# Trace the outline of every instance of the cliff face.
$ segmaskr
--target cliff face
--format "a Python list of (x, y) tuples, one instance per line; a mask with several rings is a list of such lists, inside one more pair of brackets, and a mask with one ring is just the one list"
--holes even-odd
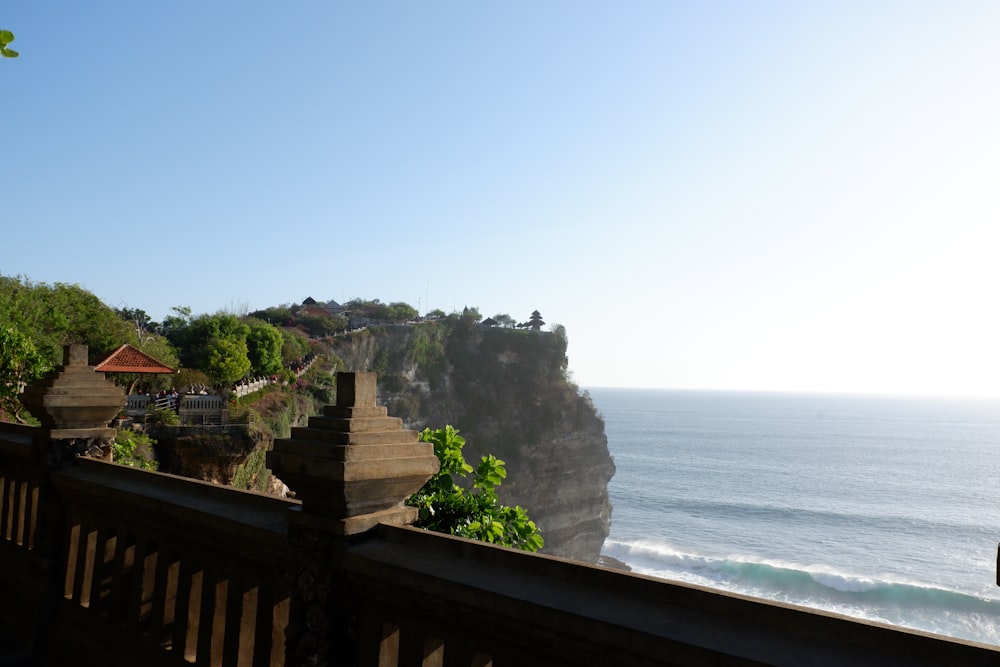
[(566, 337), (561, 327), (553, 333), (484, 328), (464, 320), (407, 326), (377, 328), (337, 338), (330, 349), (351, 371), (376, 371), (379, 375), (379, 400), (393, 416), (401, 417), (409, 429), (438, 428), (451, 423), (466, 438), (465, 457), (472, 465), (489, 452), (507, 462), (508, 478), (498, 491), (503, 503), (522, 505), (538, 525), (545, 540), (544, 553), (595, 563), (610, 526), (611, 512), (607, 484), (615, 469), (607, 447), (604, 425), (591, 402), (566, 376)]

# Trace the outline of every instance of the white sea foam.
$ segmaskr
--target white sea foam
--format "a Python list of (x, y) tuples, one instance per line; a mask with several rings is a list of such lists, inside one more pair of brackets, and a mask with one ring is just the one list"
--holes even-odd
[(984, 642), (1000, 644), (1000, 597), (983, 597), (907, 582), (853, 575), (824, 566), (799, 566), (783, 562), (759, 562), (739, 557), (721, 557), (686, 552), (661, 541), (648, 539), (628, 541), (610, 539), (605, 544), (604, 552), (630, 565), (637, 573), (700, 586), (837, 613), (842, 615)]

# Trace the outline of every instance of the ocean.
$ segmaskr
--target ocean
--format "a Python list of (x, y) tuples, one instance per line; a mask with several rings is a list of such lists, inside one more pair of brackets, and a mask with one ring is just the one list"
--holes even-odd
[(611, 530), (602, 553), (627, 563), (635, 572), (978, 642), (1000, 646), (1000, 590), (997, 586), (997, 544), (1000, 539), (1000, 400), (592, 388), (588, 391), (605, 422), (608, 445), (618, 470), (608, 485), (613, 509)]

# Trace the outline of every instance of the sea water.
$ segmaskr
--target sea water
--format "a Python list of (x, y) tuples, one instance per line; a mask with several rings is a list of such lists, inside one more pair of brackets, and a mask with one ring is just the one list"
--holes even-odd
[(997, 586), (997, 544), (1000, 539), (1000, 400), (611, 389), (592, 388), (588, 391), (605, 422), (608, 445), (618, 470), (608, 485), (613, 507), (611, 531), (602, 552), (627, 563), (635, 572), (1000, 646), (1000, 590)]

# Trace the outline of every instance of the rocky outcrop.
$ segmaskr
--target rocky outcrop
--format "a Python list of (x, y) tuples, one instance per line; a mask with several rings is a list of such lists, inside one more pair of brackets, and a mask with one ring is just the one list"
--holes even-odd
[(181, 427), (159, 426), (150, 429), (150, 434), (157, 442), (156, 453), (160, 471), (225, 485), (231, 484), (238, 468), (245, 463), (249, 454), (262, 444), (263, 434), (238, 425), (229, 427)]
[(330, 351), (351, 371), (376, 371), (379, 375), (379, 403), (387, 407), (390, 415), (402, 418), (407, 427), (419, 430), (454, 425), (466, 439), (465, 457), (474, 466), (481, 456), (491, 453), (507, 462), (508, 477), (499, 490), (503, 503), (523, 505), (538, 525), (546, 542), (544, 553), (595, 563), (610, 527), (611, 511), (607, 485), (615, 470), (608, 448), (603, 423), (590, 400), (567, 377), (566, 336), (561, 326), (551, 333), (485, 327), (457, 318), (447, 321), (408, 326), (376, 328), (337, 338)]

